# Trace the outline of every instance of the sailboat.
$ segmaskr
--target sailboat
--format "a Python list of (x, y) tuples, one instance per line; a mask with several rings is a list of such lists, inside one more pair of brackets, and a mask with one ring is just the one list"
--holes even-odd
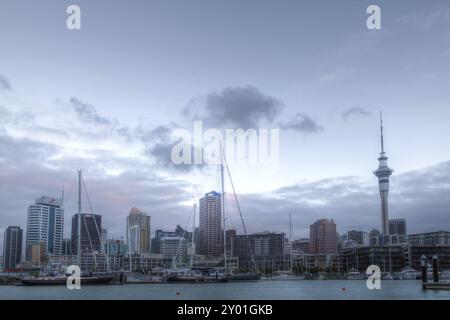
[[(21, 283), (28, 286), (35, 285), (67, 285), (67, 280), (70, 274), (66, 274), (64, 275), (54, 275), (22, 278)], [(108, 272), (103, 274), (82, 274), (80, 278), (81, 285), (92, 285), (107, 284), (111, 282), (113, 278), (109, 270), (109, 263), (105, 253), (105, 256), (108, 268)], [(78, 266), (81, 266), (81, 218), (82, 214), (81, 205), (81, 194), (82, 178), (82, 174), (81, 169), (78, 173), (78, 227), (77, 248)], [(101, 245), (104, 249), (103, 241), (101, 239), (100, 231), (97, 226), (97, 231), (99, 234)]]

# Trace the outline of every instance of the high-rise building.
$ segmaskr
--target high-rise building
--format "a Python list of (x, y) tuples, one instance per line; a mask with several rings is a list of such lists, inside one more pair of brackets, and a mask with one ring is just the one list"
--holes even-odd
[(127, 239), (128, 251), (131, 253), (151, 253), (151, 217), (137, 208), (133, 207), (130, 211), (130, 213), (127, 219), (127, 230), (126, 235)]
[(214, 191), (210, 191), (212, 192), (206, 193), (204, 197), (200, 199), (200, 224), (199, 222), (200, 230), (200, 251), (202, 255), (213, 257), (217, 257), (223, 254), (223, 245), (221, 244), (222, 236), (222, 219), (221, 198), (221, 194)]
[(73, 253), (72, 252), (72, 243), (71, 239), (63, 239), (62, 251), (62, 255), (66, 256), (71, 255), (75, 254)]
[(40, 246), (44, 254), (61, 255), (62, 253), (63, 228), (64, 224), (64, 211), (62, 201), (63, 200), (44, 196), (35, 200), (35, 204), (29, 206), (27, 218), (26, 245), (26, 260), (31, 262), (32, 254), (32, 249), (33, 245)]
[(374, 173), (378, 179), (380, 196), (381, 200), (381, 216), (382, 230), (382, 234), (387, 235), (389, 234), (389, 212), (388, 205), (389, 183), (389, 178), (392, 174), (393, 170), (388, 167), (387, 162), (388, 158), (384, 150), (383, 124), (381, 117), (380, 121), (381, 139), (381, 149), (380, 156), (378, 159), (379, 163), (379, 167)]
[(333, 220), (321, 219), (310, 225), (310, 254), (336, 254), (338, 250), (338, 238), (336, 230), (336, 225)]
[(359, 245), (364, 246), (368, 246), (369, 244), (369, 234), (363, 231), (352, 230), (347, 232), (347, 240), (354, 241), (356, 241)]
[(406, 236), (406, 220), (404, 219), (389, 219), (389, 234), (397, 235), (401, 235)]
[[(89, 254), (102, 252), (101, 239), (101, 230), (102, 222), (101, 215), (95, 214), (91, 214), (81, 213), (81, 237), (80, 241), (81, 245), (81, 254), (85, 253)], [(77, 212), (72, 218), (71, 240), (72, 250), (73, 254), (78, 254), (78, 223), (79, 215)]]
[(3, 255), (3, 269), (13, 269), (21, 262), (22, 248), (22, 244), (23, 232), (21, 228), (17, 226), (9, 226), (4, 232)]

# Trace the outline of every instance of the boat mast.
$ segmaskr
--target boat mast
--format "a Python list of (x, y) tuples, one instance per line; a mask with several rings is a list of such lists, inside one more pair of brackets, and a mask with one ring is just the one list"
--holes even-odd
[(221, 162), (220, 160), (221, 181), (221, 190), (222, 194), (221, 198), (222, 202), (222, 206), (223, 226), (223, 233), (224, 253), (224, 273), (226, 273), (227, 263), (226, 242), (226, 225), (225, 206), (225, 202), (224, 181), (224, 170), (223, 159), (224, 161), (223, 153), (222, 144), (220, 141), (220, 147), (221, 151), (220, 154)]
[(78, 209), (77, 236), (77, 254), (78, 262), (81, 269), (81, 210), (82, 212), (81, 203), (81, 183), (82, 171), (78, 169)]
[(195, 250), (195, 242), (194, 238), (195, 232), (195, 225), (196, 213), (196, 209), (197, 203), (195, 203), (194, 206), (193, 222), (192, 229), (192, 234), (191, 243), (192, 243), (191, 247), (192, 253), (191, 251), (190, 267), (192, 270), (194, 260)]
[(289, 236), (290, 246), (290, 271), (292, 274), (293, 270), (293, 248), (292, 231), (292, 216), (293, 215), (289, 214), (289, 223), (290, 227), (289, 232), (290, 232)]

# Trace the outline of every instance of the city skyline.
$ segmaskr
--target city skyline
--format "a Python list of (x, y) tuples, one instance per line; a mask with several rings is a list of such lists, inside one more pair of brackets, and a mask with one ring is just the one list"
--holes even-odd
[[(307, 237), (310, 223), (322, 218), (334, 219), (340, 234), (350, 230), (381, 230), (379, 196), (376, 179), (372, 174), (379, 151), (378, 111), (383, 110), (389, 165), (397, 171), (390, 177), (389, 217), (407, 219), (409, 233), (434, 231), (450, 225), (450, 160), (449, 95), (445, 85), (449, 82), (449, 5), (444, 1), (432, 1), (426, 6), (419, 2), (382, 3), (383, 30), (373, 32), (365, 30), (365, 1), (343, 8), (331, 3), (303, 4), (292, 2), (285, 8), (271, 4), (261, 7), (260, 17), (250, 25), (245, 19), (257, 5), (254, 1), (213, 4), (201, 1), (192, 5), (138, 2), (130, 13), (136, 19), (125, 19), (119, 13), (126, 3), (120, 2), (110, 10), (111, 21), (102, 17), (101, 3), (79, 2), (86, 17), (81, 32), (75, 34), (65, 30), (65, 4), (39, 6), (33, 14), (21, 11), (21, 1), (5, 4), (8, 10), (0, 10), (0, 37), (9, 43), (0, 54), (0, 77), (0, 181), (9, 187), (0, 191), (0, 233), (10, 225), (26, 226), (26, 210), (31, 201), (43, 195), (56, 196), (65, 188), (65, 239), (69, 236), (69, 220), (76, 211), (75, 171), (81, 168), (85, 173), (95, 212), (101, 215), (111, 237), (125, 236), (124, 222), (131, 207), (140, 208), (152, 217), (152, 229), (171, 229), (177, 224), (184, 226), (193, 202), (211, 190), (221, 190), (214, 178), (218, 169), (170, 165), (171, 130), (180, 127), (191, 129), (195, 114), (209, 126), (221, 128), (280, 128), (280, 171), (275, 175), (259, 175), (257, 168), (231, 166), (236, 188), (250, 233), (268, 229), (275, 232), (287, 232), (291, 213), (295, 238)], [(238, 216), (231, 204), (229, 227), (239, 229)], [(237, 24), (226, 28), (219, 24), (233, 15)], [(43, 44), (36, 50), (33, 39), (39, 39)], [(135, 21), (150, 21), (148, 26)], [(176, 28), (175, 20), (185, 28)], [(80, 53), (78, 47), (90, 48)]]

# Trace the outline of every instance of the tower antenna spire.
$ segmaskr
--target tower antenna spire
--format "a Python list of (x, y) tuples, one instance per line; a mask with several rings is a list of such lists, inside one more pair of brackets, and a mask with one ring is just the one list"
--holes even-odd
[(383, 130), (383, 126), (382, 111), (380, 111), (380, 122), (381, 138), (381, 153), (384, 153), (384, 141)]
[(378, 179), (379, 189), (381, 200), (382, 231), (384, 235), (389, 235), (389, 219), (388, 204), (389, 182), (389, 178), (392, 174), (393, 170), (389, 168), (387, 162), (388, 158), (385, 153), (384, 148), (383, 124), (382, 115), (382, 111), (380, 111), (380, 125), (381, 151), (380, 155), (378, 159), (379, 163), (379, 167), (374, 173)]

